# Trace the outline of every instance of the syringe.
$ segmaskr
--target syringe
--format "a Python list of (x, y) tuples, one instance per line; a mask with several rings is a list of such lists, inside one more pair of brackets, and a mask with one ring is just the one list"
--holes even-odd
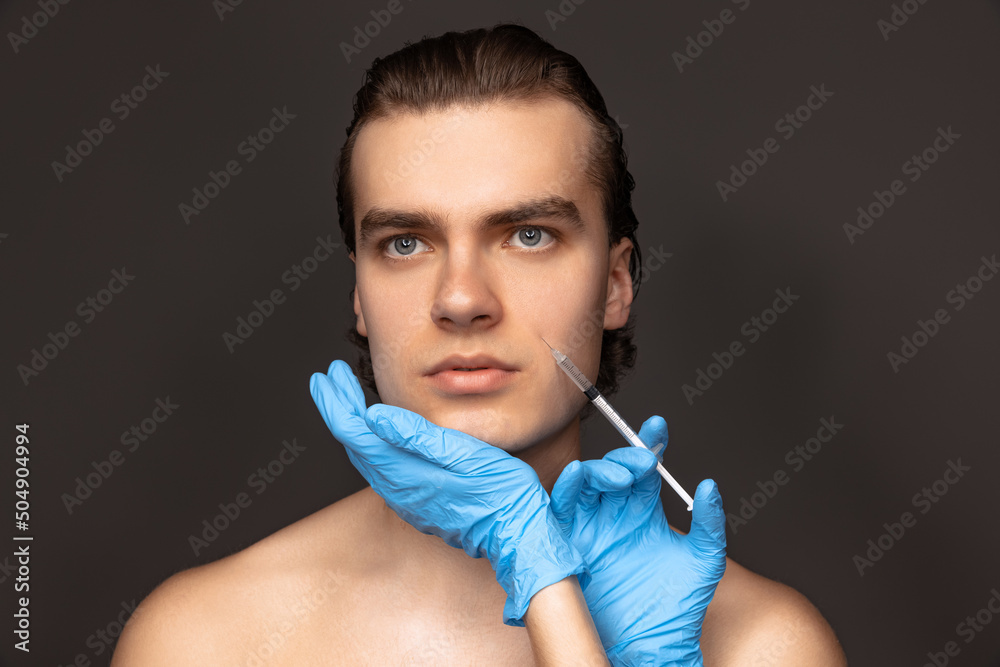
[[(564, 354), (553, 348), (544, 339), (558, 365), (570, 378), (574, 383), (612, 424), (631, 445), (647, 449), (649, 448), (610, 405), (597, 389)], [(663, 478), (687, 504), (688, 511), (692, 510), (693, 500), (690, 496), (671, 475), (662, 464), (658, 462), (657, 469)]]

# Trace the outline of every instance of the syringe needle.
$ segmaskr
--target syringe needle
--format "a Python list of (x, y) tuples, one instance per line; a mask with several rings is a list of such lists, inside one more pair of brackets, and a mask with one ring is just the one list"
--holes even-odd
[[(597, 389), (579, 370), (566, 355), (551, 347), (543, 338), (543, 342), (548, 346), (558, 365), (585, 394), (598, 409), (612, 424), (631, 445), (646, 449), (650, 449), (611, 406)], [(687, 508), (690, 512), (693, 507), (693, 499), (673, 477), (659, 461), (656, 467), (660, 475), (687, 504)]]

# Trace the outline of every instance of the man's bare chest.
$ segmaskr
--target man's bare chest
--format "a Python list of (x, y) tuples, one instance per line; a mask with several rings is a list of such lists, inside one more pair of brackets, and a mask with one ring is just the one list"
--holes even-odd
[(261, 662), (248, 664), (297, 665), (448, 665), (529, 666), (535, 664), (526, 629), (507, 626), (502, 623), (503, 594), (501, 589), (463, 588), (459, 581), (443, 592), (424, 582), (373, 581), (366, 577), (330, 591), (327, 599), (314, 595), (313, 608), (294, 623), (261, 628), (254, 657)]

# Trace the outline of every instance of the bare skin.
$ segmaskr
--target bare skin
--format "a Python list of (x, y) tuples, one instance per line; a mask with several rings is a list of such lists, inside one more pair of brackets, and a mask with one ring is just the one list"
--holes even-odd
[[(354, 297), (358, 331), (369, 339), (381, 401), (416, 411), (434, 423), (464, 431), (525, 461), (535, 469), (543, 486), (550, 491), (565, 464), (580, 457), (579, 411), (587, 401), (552, 362), (541, 336), (568, 354), (591, 379), (597, 375), (602, 330), (624, 326), (633, 300), (626, 239), (609, 249), (599, 196), (577, 166), (591, 135), (583, 114), (565, 100), (548, 100), (382, 118), (361, 130), (354, 155), (357, 290)], [(404, 522), (368, 487), (234, 555), (172, 576), (144, 600), (119, 643), (113, 667), (189, 664), (238, 665), (424, 664), (487, 665), (559, 664), (559, 649), (546, 639), (546, 653), (539, 654), (540, 634), (501, 623), (505, 595), (486, 559), (475, 559)], [(831, 629), (812, 605), (794, 590), (758, 576), (730, 561), (703, 623), (702, 647), (707, 665), (845, 665), (845, 660)], [(433, 381), (428, 371), (450, 354), (487, 353), (515, 368), (510, 380), (502, 388), (463, 394)], [(572, 577), (535, 595), (526, 620), (535, 614), (536, 628), (558, 628), (559, 614), (580, 609)], [(577, 217), (547, 213), (512, 221), (508, 212), (542, 201), (572, 204)], [(416, 145), (424, 146), (419, 169), (395, 179)], [(371, 226), (373, 210), (394, 225)], [(408, 213), (405, 226), (387, 212)], [(430, 224), (413, 223), (415, 213), (429, 218)], [(518, 225), (536, 230), (526, 237)]]
[[(421, 534), (397, 517), (369, 487), (227, 558), (174, 575), (153, 592), (136, 612), (118, 646), (112, 667), (190, 664), (233, 665), (470, 665), (523, 666), (536, 664), (527, 630), (504, 625), (500, 618), (506, 596), (485, 559), (472, 559), (433, 536)], [(794, 590), (754, 574), (731, 560), (708, 610), (701, 641), (705, 665), (846, 665), (833, 633), (816, 609)]]

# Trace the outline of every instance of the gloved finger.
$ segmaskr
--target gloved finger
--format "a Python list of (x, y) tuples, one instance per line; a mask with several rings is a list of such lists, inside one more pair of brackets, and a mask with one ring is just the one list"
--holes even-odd
[[(429, 421), (417, 413), (399, 407), (376, 403), (367, 409), (363, 417), (370, 430), (383, 440), (449, 470), (460, 468), (463, 462), (467, 464), (474, 460), (475, 456), (490, 445), (460, 431), (439, 426)], [(497, 448), (495, 452), (504, 453)]]
[(310, 393), (324, 421), (334, 436), (343, 441), (354, 435), (358, 425), (351, 422), (351, 406), (346, 403), (343, 394), (326, 375), (315, 373), (310, 377)]
[[(385, 441), (373, 432), (364, 418), (367, 410), (363, 391), (357, 378), (347, 363), (341, 360), (336, 360), (330, 364), (327, 376), (314, 375), (315, 384), (314, 401), (318, 395), (323, 400), (317, 402), (331, 431), (344, 445), (352, 462), (377, 492), (381, 492), (382, 482), (391, 480), (392, 476), (389, 472), (389, 466), (402, 466), (410, 470), (415, 462), (403, 451), (387, 446)], [(373, 480), (374, 467), (381, 469), (380, 480)], [(400, 467), (394, 472), (402, 472)]]
[(310, 380), (310, 393), (320, 413), (328, 427), (335, 437), (346, 445), (349, 440), (360, 435), (361, 431), (358, 422), (359, 417), (352, 414), (352, 406), (347, 402), (343, 392), (329, 377), (320, 373), (314, 373)]
[(344, 361), (340, 360), (334, 360), (329, 367), (326, 376), (330, 386), (333, 390), (333, 394), (345, 411), (358, 416), (363, 413), (363, 407), (360, 414), (356, 408), (355, 401), (348, 381), (345, 376), (349, 377), (353, 377), (353, 373)]
[(627, 446), (608, 452), (602, 460), (613, 462), (627, 469), (633, 476), (633, 482), (644, 477), (656, 469), (657, 458), (651, 451), (633, 446)]
[(576, 460), (571, 462), (564, 468), (552, 489), (550, 496), (550, 506), (564, 534), (568, 536), (572, 531), (581, 488), (584, 482), (584, 472), (581, 462)]
[(687, 537), (693, 547), (698, 553), (707, 558), (714, 559), (722, 557), (723, 565), (726, 550), (725, 517), (721, 496), (715, 482), (709, 478), (699, 483), (694, 496), (693, 513), (691, 529)]
[(602, 505), (611, 511), (613, 516), (619, 516), (632, 492), (633, 476), (629, 470), (615, 462), (601, 459), (584, 462), (584, 483), (580, 495), (580, 505), (588, 512), (593, 512), (598, 505)]
[(374, 484), (371, 467), (360, 450), (376, 447), (385, 448), (385, 444), (370, 431), (362, 418), (352, 413), (352, 407), (345, 404), (343, 395), (335, 386), (327, 376), (320, 373), (314, 373), (310, 380), (310, 392), (316, 405), (329, 429), (336, 439), (344, 445), (352, 462), (370, 484)]
[(358, 416), (363, 415), (367, 407), (365, 402), (364, 393), (357, 378), (349, 365), (341, 360), (334, 360), (329, 366), (327, 375), (333, 383), (342, 393), (348, 404), (354, 408)]
[(650, 451), (638, 447), (631, 446), (614, 450), (605, 455), (604, 459), (620, 464), (631, 472), (634, 479), (632, 487), (632, 492), (641, 503), (644, 508), (654, 501), (658, 503), (661, 484), (659, 474), (656, 468), (659, 459)]
[(668, 429), (666, 421), (660, 416), (654, 415), (644, 422), (638, 434), (639, 438), (652, 450), (659, 444), (663, 444), (663, 449), (654, 452), (658, 459), (662, 461), (664, 451), (668, 442)]

